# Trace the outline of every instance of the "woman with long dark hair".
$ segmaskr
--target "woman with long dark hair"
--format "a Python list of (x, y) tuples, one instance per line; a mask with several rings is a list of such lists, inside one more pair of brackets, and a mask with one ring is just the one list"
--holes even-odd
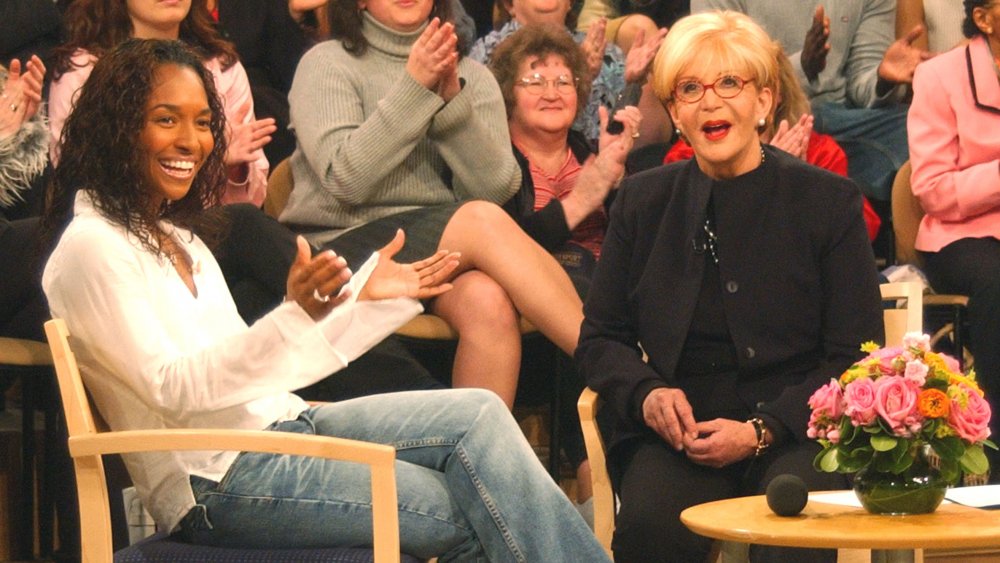
[[(64, 163), (56, 174), (54, 190), (73, 197), (73, 214), (46, 266), (43, 283), (54, 315), (64, 319), (73, 335), (84, 383), (102, 416), (113, 430), (198, 427), (239, 428), (334, 436), (395, 445), (401, 549), (424, 559), (509, 561), (599, 561), (607, 559), (591, 533), (544, 470), (500, 400), (480, 390), (399, 393), (311, 407), (291, 392), (340, 368), (421, 310), (418, 299), (432, 298), (451, 289), (445, 280), (457, 265), (457, 255), (444, 250), (409, 265), (392, 260), (404, 241), (401, 233), (351, 273), (343, 259), (328, 251), (313, 255), (302, 238), (287, 280), (288, 299), (249, 328), (237, 314), (218, 266), (201, 234), (219, 230), (214, 206), (225, 187), (225, 119), (211, 76), (196, 55), (179, 42), (128, 40), (98, 61), (65, 128)], [(199, 544), (265, 548), (367, 545), (371, 540), (368, 471), (349, 463), (268, 454), (204, 451), (143, 453), (123, 456), (141, 498), (160, 528)], [(49, 225), (64, 224), (64, 210), (50, 209)]]

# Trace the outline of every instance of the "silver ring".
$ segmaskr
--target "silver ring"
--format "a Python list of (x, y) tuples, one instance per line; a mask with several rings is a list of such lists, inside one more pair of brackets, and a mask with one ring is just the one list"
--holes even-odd
[(330, 299), (329, 295), (323, 296), (319, 294), (317, 289), (314, 289), (313, 296), (314, 299), (319, 302), (323, 303), (327, 303)]

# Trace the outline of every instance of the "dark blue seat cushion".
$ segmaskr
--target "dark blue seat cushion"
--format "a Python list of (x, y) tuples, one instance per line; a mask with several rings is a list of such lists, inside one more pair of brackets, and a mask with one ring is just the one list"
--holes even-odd
[[(189, 544), (163, 534), (155, 534), (113, 554), (115, 563), (303, 563), (374, 563), (373, 551), (369, 548), (321, 548), (264, 550), (260, 549), (222, 548)], [(404, 563), (420, 563), (422, 560), (403, 554), (400, 560)]]

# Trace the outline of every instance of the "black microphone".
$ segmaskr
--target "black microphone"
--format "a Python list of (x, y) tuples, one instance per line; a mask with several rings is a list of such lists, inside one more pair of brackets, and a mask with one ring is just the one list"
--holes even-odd
[(780, 516), (796, 516), (803, 510), (808, 500), (808, 492), (806, 484), (800, 477), (790, 474), (783, 474), (774, 478), (768, 485), (766, 489), (767, 504), (774, 513)]
[(628, 83), (617, 97), (613, 107), (608, 116), (607, 132), (615, 135), (620, 134), (624, 129), (624, 124), (619, 121), (615, 121), (614, 118), (618, 111), (628, 105), (636, 106), (641, 96), (642, 88), (642, 84), (632, 83)]

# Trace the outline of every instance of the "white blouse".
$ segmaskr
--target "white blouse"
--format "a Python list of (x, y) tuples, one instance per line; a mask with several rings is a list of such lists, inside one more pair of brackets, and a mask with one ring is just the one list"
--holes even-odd
[[(377, 261), (377, 252), (350, 280), (353, 297), (317, 323), (295, 302), (287, 301), (248, 328), (239, 315), (216, 260), (201, 240), (188, 231), (162, 224), (193, 260), (194, 297), (172, 265), (143, 248), (124, 228), (107, 220), (95, 208), (86, 191), (76, 194), (75, 214), (46, 265), (42, 282), (53, 316), (66, 320), (84, 382), (102, 416), (113, 430), (200, 427), (260, 430), (277, 421), (293, 419), (308, 406), (290, 391), (310, 385), (345, 366), (422, 310), (418, 301), (406, 298), (359, 302), (355, 300)], [(237, 452), (201, 451), (131, 454), (123, 457), (144, 504), (161, 528), (170, 531), (195, 503), (188, 476), (192, 474), (219, 481), (237, 456)]]

